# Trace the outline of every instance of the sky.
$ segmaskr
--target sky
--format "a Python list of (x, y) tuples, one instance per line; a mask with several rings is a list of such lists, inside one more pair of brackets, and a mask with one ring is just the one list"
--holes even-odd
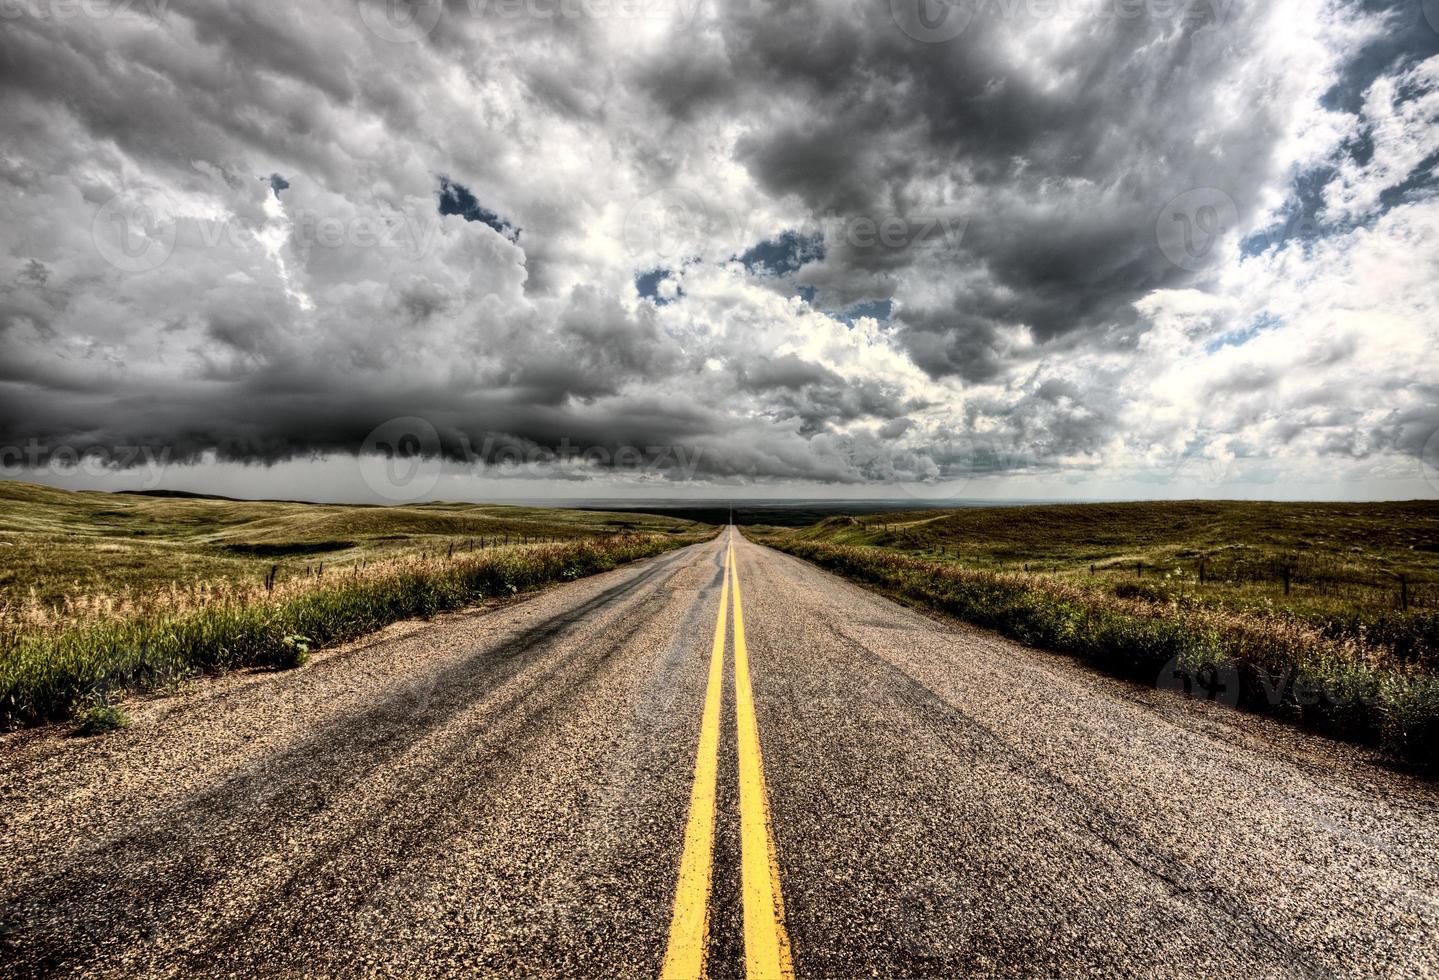
[(184, 489), (241, 496), (368, 501), (655, 497), (1402, 499), (1439, 496), (1439, 0), (882, 0), (770, 3), (759, 0), (320, 0), (0, 0), (0, 476), (79, 488)]

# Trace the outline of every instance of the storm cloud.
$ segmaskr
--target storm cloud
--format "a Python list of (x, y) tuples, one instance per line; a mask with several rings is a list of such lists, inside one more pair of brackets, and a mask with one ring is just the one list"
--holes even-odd
[(1372, 485), (1418, 473), (1439, 422), (1434, 376), (1439, 304), (1439, 30), (1417, 3), (1208, 0), (895, 0), (889, 3), (655, 3), (324, 0), (298, 5), (152, 0), (77, 5), (26, 0), (5, 10), (0, 57), (0, 447), (34, 467), (56, 453), (143, 447), (192, 466), (320, 461), (369, 453), (396, 419), (421, 419), (421, 447), (461, 471), (497, 472), (510, 457), (588, 451), (591, 463), (549, 472), (568, 481), (611, 474), (626, 447), (662, 459), (647, 476), (672, 482), (964, 485), (1012, 474), (1073, 482), (1101, 472), (1204, 489), (1286, 473)]

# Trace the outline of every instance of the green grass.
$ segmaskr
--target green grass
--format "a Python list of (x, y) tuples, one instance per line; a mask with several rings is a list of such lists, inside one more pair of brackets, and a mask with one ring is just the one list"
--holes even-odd
[[(1439, 506), (1433, 503), (1340, 505), (1220, 503), (1207, 502), (1010, 508), (830, 519), (800, 530), (750, 529), (756, 539), (916, 605), (942, 611), (1027, 643), (1075, 656), (1110, 672), (1277, 716), (1330, 735), (1382, 747), (1396, 757), (1426, 768), (1439, 762), (1439, 616), (1432, 602)], [(1259, 573), (1209, 576), (1203, 586), (1188, 565), (1200, 561), (1282, 569), (1273, 579)], [(1401, 573), (1411, 580), (1410, 609), (1402, 610), (1392, 580)], [(1284, 595), (1281, 575), (1289, 561), (1291, 593)], [(1134, 574), (1136, 561), (1149, 567), (1147, 577)], [(1335, 578), (1352, 584), (1346, 591), (1331, 587)]]
[(0, 480), (0, 607), (31, 603), (62, 607), (66, 600), (146, 592), (203, 581), (262, 581), (274, 564), (281, 579), (313, 572), (322, 561), (329, 570), (416, 553), (467, 549), (470, 543), (492, 545), (525, 541), (564, 542), (622, 533), (686, 535), (702, 524), (643, 514), (446, 503), (379, 507), (75, 492)]
[(1186, 501), (991, 507), (830, 518), (794, 532), (796, 539), (920, 551), (941, 549), (971, 566), (1018, 571), (1024, 563), (1085, 573), (1093, 563), (1101, 570), (1131, 571), (1137, 560), (1153, 566), (1193, 568), (1203, 559), (1215, 578), (1265, 575), (1277, 581), (1269, 567), (1279, 561), (1298, 565), (1298, 573), (1347, 574), (1359, 583), (1402, 572), (1432, 581), (1439, 577), (1439, 501), (1343, 504), (1218, 501)]
[[(0, 533), (18, 549), (40, 544), (47, 553), (9, 572), (10, 615), (0, 621), (0, 728), (70, 718), (83, 711), (86, 720), (125, 692), (159, 690), (198, 673), (249, 667), (292, 669), (305, 665), (312, 651), (343, 643), (402, 619), (420, 617), (603, 571), (712, 536), (715, 529), (663, 517), (458, 505), (386, 509), (77, 494), (15, 484), (0, 485)], [(236, 557), (225, 549), (237, 541), (274, 547), (257, 556)], [(128, 561), (116, 563), (108, 545), (121, 538)], [(323, 543), (327, 571), (319, 570), (314, 543)], [(29, 590), (55, 598), (52, 606), (30, 596)], [(338, 529), (352, 545), (334, 548)], [(143, 541), (123, 540), (144, 529)]]
[(1163, 604), (1181, 592), (1186, 600), (1219, 610), (1267, 615), (1280, 611), (1331, 631), (1334, 636), (1384, 635), (1393, 644), (1411, 646), (1416, 656), (1439, 645), (1439, 502), (1335, 504), (1192, 501), (981, 508), (832, 518), (798, 530), (760, 529), (795, 541), (873, 547), (973, 569), (1056, 576), (1121, 597), (1137, 597)]
[(92, 706), (81, 713), (78, 718), (77, 733), (84, 736), (94, 736), (126, 728), (131, 724), (131, 718), (123, 708), (117, 705), (106, 703), (100, 703)]

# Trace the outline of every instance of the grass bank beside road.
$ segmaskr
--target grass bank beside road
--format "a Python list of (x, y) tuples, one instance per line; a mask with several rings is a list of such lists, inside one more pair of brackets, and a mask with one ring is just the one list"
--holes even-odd
[[(290, 667), (302, 664), (311, 651), (351, 640), (400, 620), (426, 616), (607, 570), (713, 536), (712, 527), (630, 514), (609, 525), (614, 515), (445, 505), (397, 509), (157, 499), (132, 501), (103, 494), (75, 494), (11, 484), (0, 491), (0, 540), (16, 551), (52, 538), (57, 554), (43, 558), (24, 576), (9, 568), (8, 596), (0, 614), (0, 728), (13, 728), (96, 711), (102, 717), (120, 694), (160, 689), (197, 674), (249, 667)], [(315, 535), (329, 539), (339, 523), (352, 531), (346, 548), (327, 551), (328, 565), (321, 565), (309, 548)], [(235, 557), (235, 539), (269, 546), (263, 557)], [(157, 584), (169, 560), (172, 577), (164, 587)], [(446, 530), (484, 532), (456, 538), (440, 533)], [(402, 532), (417, 525), (426, 532), (411, 538)], [(104, 523), (94, 523), (95, 509), (104, 511)], [(114, 564), (118, 546), (127, 564)], [(355, 531), (368, 525), (372, 541)]]
[(531, 543), (559, 543), (620, 534), (686, 534), (706, 525), (656, 515), (442, 502), (394, 506), (364, 506), (150, 494), (75, 492), (11, 481), (0, 481), (0, 624), (18, 622), (26, 626), (132, 611), (152, 604), (157, 596), (217, 584), (238, 586), (272, 577), (279, 581), (341, 571), (394, 558)]
[[(1282, 595), (1263, 603), (1238, 593), (1232, 581), (1209, 593), (1195, 579), (1152, 571), (1148, 582), (1115, 582), (1087, 572), (1067, 574), (1046, 563), (1044, 572), (985, 568), (923, 541), (913, 526), (905, 543), (926, 554), (905, 553), (883, 545), (835, 543), (825, 536), (853, 536), (863, 523), (839, 519), (801, 531), (749, 530), (754, 539), (916, 605), (949, 614), (1024, 642), (1080, 658), (1112, 673), (1230, 705), (1277, 716), (1325, 734), (1379, 747), (1408, 763), (1432, 769), (1439, 761), (1439, 654), (1434, 645), (1434, 611), (1370, 608), (1363, 603), (1283, 606)], [(876, 517), (878, 534), (892, 534), (895, 522)], [(1010, 509), (1006, 519), (1022, 526), (1025, 509)], [(1124, 548), (1134, 550), (1138, 532), (1131, 528)], [(1152, 530), (1151, 551), (1166, 531)], [(1096, 563), (1104, 560), (1101, 545), (1091, 548)], [(1418, 562), (1431, 557), (1420, 549)]]
[(292, 667), (302, 664), (311, 650), (349, 641), (397, 621), (462, 608), (486, 599), (595, 574), (699, 540), (651, 535), (623, 536), (553, 545), (519, 546), (453, 557), (396, 559), (327, 580), (294, 580), (282, 590), (216, 594), (211, 601), (197, 607), (58, 629), (0, 635), (0, 728), (68, 718), (79, 709), (105, 704), (122, 693), (157, 689), (195, 674), (247, 667)]

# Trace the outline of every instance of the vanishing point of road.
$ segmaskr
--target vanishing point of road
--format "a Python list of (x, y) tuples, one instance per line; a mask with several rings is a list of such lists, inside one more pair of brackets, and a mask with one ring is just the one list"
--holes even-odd
[(0, 976), (389, 975), (672, 977), (887, 977), (991, 975), (1423, 975), (1439, 970), (1439, 789), (1381, 766), (1371, 755), (1252, 716), (1101, 676), (1072, 661), (903, 607), (727, 530), (714, 540), (510, 601), (391, 629), (287, 673), (237, 673), (136, 705), (132, 729), (94, 740), (39, 729), (0, 738)]

